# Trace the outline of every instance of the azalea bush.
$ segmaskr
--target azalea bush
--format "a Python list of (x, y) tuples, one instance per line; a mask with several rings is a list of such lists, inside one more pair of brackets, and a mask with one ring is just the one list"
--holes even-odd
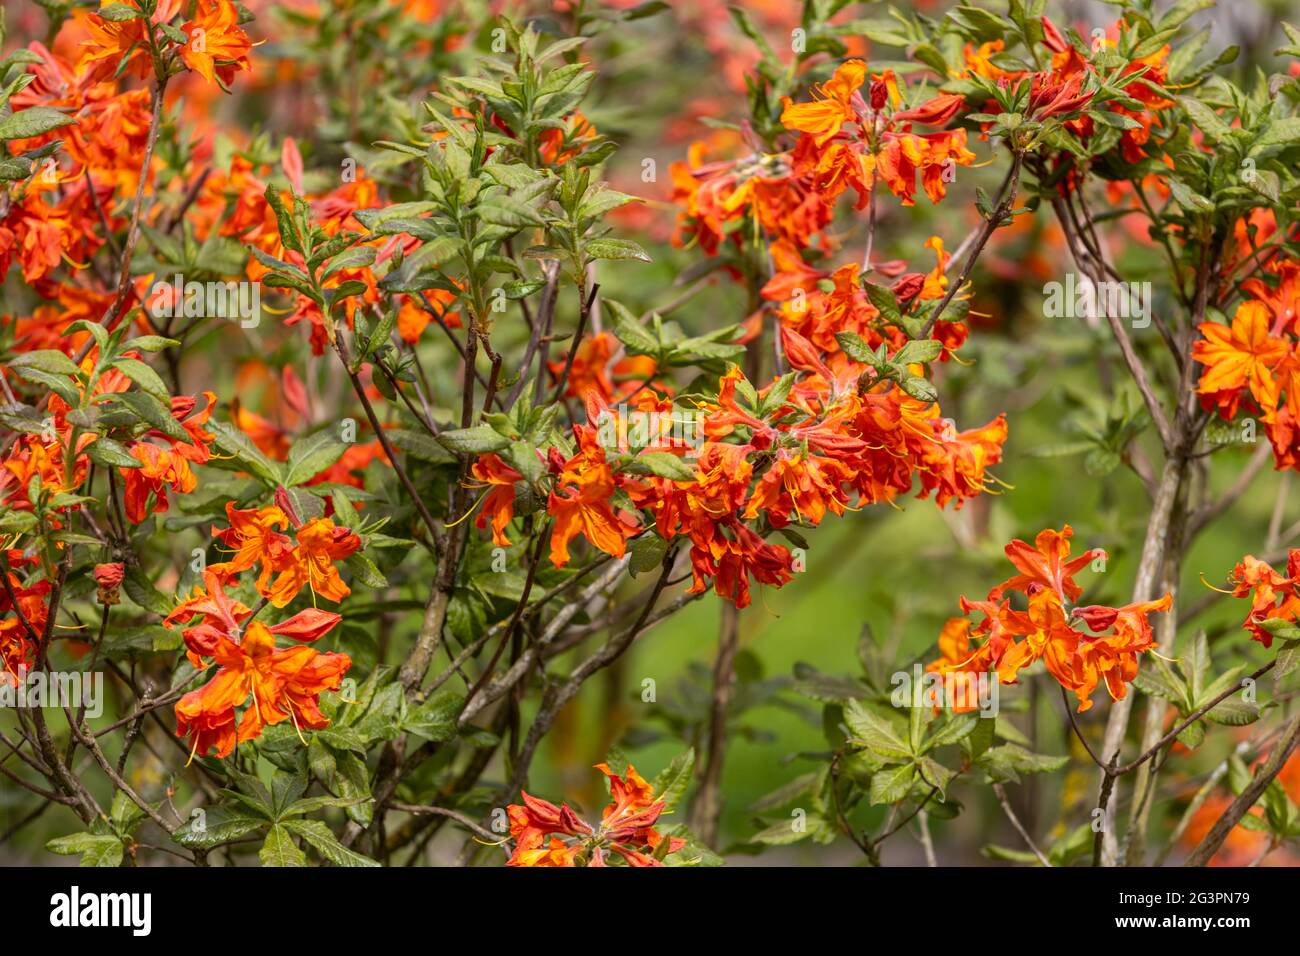
[(1229, 46), (1211, 0), (1117, 3), (1104, 23), (1075, 22), (1039, 0), (984, 4), (766, 3), (122, 0), (6, 7), (0, 62), (0, 536), (1, 852), (29, 862), (73, 855), (84, 865), (310, 865), (713, 866), (744, 853), (781, 863), (1284, 864), (1298, 860), (1300, 597), (1300, 524), (1288, 521), (1288, 474), (1300, 467), (1300, 30), (1282, 21)]

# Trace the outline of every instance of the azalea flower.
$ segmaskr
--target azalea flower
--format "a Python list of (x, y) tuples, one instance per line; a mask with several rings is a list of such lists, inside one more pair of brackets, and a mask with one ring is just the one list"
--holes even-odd
[(494, 453), (487, 453), (479, 456), (471, 470), (473, 477), (486, 484), (489, 488), (475, 523), (478, 528), (484, 528), (486, 521), (491, 518), (493, 543), (499, 547), (508, 547), (512, 544), (505, 534), (505, 530), (513, 518), (514, 508), (515, 482), (523, 480), (523, 476)]
[(331, 519), (322, 517), (313, 519), (296, 530), (297, 545), (283, 557), (278, 574), (265, 594), (276, 608), (284, 607), (295, 598), (304, 585), (308, 586), (314, 598), (318, 596), (337, 603), (349, 595), (350, 589), (342, 580), (333, 563), (347, 558), (361, 547), (360, 538), (349, 529), (335, 526)]
[(1261, 408), (1276, 408), (1279, 390), (1272, 371), (1291, 351), (1286, 340), (1270, 333), (1273, 316), (1265, 303), (1248, 299), (1239, 306), (1229, 327), (1215, 322), (1203, 322), (1197, 327), (1203, 337), (1193, 345), (1192, 358), (1205, 367), (1197, 386), (1204, 407), (1213, 408), (1227, 421), (1235, 416), (1244, 390), (1249, 389), (1250, 395)]
[(656, 800), (652, 788), (630, 764), (621, 776), (603, 763), (595, 766), (609, 779), (611, 802), (603, 810), (600, 824), (594, 827), (579, 817), (566, 805), (556, 805), (522, 792), (523, 804), (507, 806), (507, 814), (515, 847), (507, 865), (519, 867), (545, 867), (606, 866), (612, 852), (631, 867), (662, 867), (662, 858), (679, 850), (687, 843), (683, 838), (664, 838), (653, 827), (666, 806), (662, 800)]
[[(960, 603), (964, 613), (979, 612), (984, 619), (963, 628), (965, 618), (949, 620), (940, 636), (940, 657), (927, 668), (939, 672), (995, 672), (1001, 684), (1015, 683), (1021, 670), (1040, 660), (1061, 686), (1075, 694), (1080, 713), (1092, 708), (1091, 694), (1103, 681), (1113, 699), (1122, 699), (1138, 671), (1138, 656), (1156, 646), (1149, 616), (1172, 607), (1172, 595), (1115, 608), (1099, 605), (1075, 606), (1084, 589), (1073, 578), (1083, 567), (1106, 552), (1096, 548), (1070, 559), (1072, 528), (1067, 524), (1060, 530), (1046, 529), (1037, 534), (1034, 546), (1017, 539), (1004, 550), (1019, 573), (991, 589), (985, 601), (971, 601), (962, 596)], [(1023, 594), (1027, 610), (1016, 610), (1005, 597), (1009, 593)], [(970, 638), (984, 640), (976, 647)]]
[[(327, 727), (330, 721), (318, 710), (319, 693), (338, 688), (352, 661), (345, 653), (320, 653), (309, 647), (276, 648), (274, 634), (285, 632), (285, 627), (269, 627), (253, 620), (239, 640), (227, 635), (217, 635), (208, 654), (220, 668), (207, 685), (183, 696), (176, 706), (177, 735), (192, 738), (191, 754), (205, 755), (214, 748), (219, 759), (229, 755), (237, 743), (257, 738), (264, 727), (291, 720), (297, 730)], [(314, 628), (309, 639), (315, 639), (323, 629)], [(339, 620), (338, 615), (330, 615), (329, 628)], [(247, 704), (242, 715), (237, 718), (236, 709)]]
[(615, 486), (613, 473), (607, 463), (604, 449), (599, 443), (595, 429), (588, 425), (574, 425), (574, 432), (579, 444), (579, 451), (565, 462), (556, 457), (550, 462), (556, 474), (555, 486), (548, 498), (547, 510), (554, 520), (551, 540), (550, 559), (555, 567), (564, 567), (570, 559), (568, 548), (570, 542), (580, 534), (600, 550), (617, 558), (622, 557), (626, 550), (626, 540), (637, 532), (635, 525), (624, 522), (614, 511), (610, 502)]
[(248, 57), (252, 44), (245, 32), (238, 25), (238, 9), (231, 0), (199, 0), (194, 19), (185, 23), (181, 28), (190, 41), (180, 47), (180, 54), (186, 65), (210, 82), (217, 78), (223, 87), (228, 87), (233, 80), (235, 71), (250, 69)]

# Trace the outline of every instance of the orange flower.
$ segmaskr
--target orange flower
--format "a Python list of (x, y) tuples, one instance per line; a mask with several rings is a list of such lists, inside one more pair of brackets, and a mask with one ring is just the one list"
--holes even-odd
[(924, 134), (904, 133), (887, 135), (882, 149), (877, 158), (876, 171), (888, 188), (907, 206), (914, 205), (916, 177), (920, 172), (923, 189), (932, 202), (939, 203), (946, 195), (946, 186), (952, 179), (953, 171), (957, 165), (969, 165), (975, 161), (976, 155), (966, 148), (966, 132), (962, 129)]
[(1005, 581), (990, 591), (989, 600), (997, 601), (1007, 589), (1028, 592), (1035, 586), (1052, 590), (1062, 602), (1076, 600), (1083, 590), (1072, 577), (1096, 558), (1107, 556), (1104, 550), (1093, 549), (1072, 560), (1068, 560), (1071, 548), (1069, 542), (1073, 534), (1072, 528), (1067, 522), (1059, 532), (1051, 529), (1042, 530), (1036, 537), (1034, 547), (1018, 538), (1004, 548), (1006, 555), (1021, 573)]
[(937, 642), (941, 657), (926, 666), (926, 671), (955, 677), (954, 693), (948, 703), (953, 713), (965, 713), (979, 709), (978, 697), (977, 676), (991, 669), (990, 653), (994, 645), (990, 641), (977, 650), (971, 647), (971, 622), (965, 618), (954, 617), (947, 620), (941, 630)]
[(482, 529), (490, 515), (492, 523), (493, 544), (499, 547), (509, 547), (511, 543), (504, 532), (513, 518), (514, 507), (515, 483), (524, 477), (494, 453), (487, 453), (479, 456), (472, 468), (472, 473), (475, 478), (486, 483), (490, 489), (485, 496), (481, 510), (476, 519), (476, 526)]
[[(204, 573), (202, 587), (196, 586), (190, 597), (183, 600), (163, 619), (163, 626), (169, 628), (182, 621), (190, 623), (182, 632), (191, 661), (197, 669), (202, 666), (201, 657), (213, 655), (217, 639), (226, 634), (238, 634), (242, 621), (252, 614), (251, 609), (236, 600), (227, 597), (225, 593), (225, 579), (210, 567)], [(197, 616), (199, 623), (193, 623)]]
[(614, 489), (614, 476), (606, 461), (605, 451), (599, 443), (595, 429), (589, 426), (575, 425), (574, 430), (580, 446), (578, 453), (563, 463), (552, 462), (557, 471), (555, 489), (549, 494), (547, 510), (554, 520), (551, 542), (550, 559), (555, 567), (564, 567), (570, 559), (568, 544), (580, 534), (600, 550), (615, 557), (622, 557), (626, 550), (626, 540), (635, 533), (635, 527), (624, 523), (614, 512), (610, 502)]
[(360, 538), (349, 529), (335, 526), (331, 519), (322, 517), (313, 519), (296, 530), (297, 546), (284, 557), (279, 572), (266, 595), (275, 607), (284, 607), (294, 599), (304, 585), (309, 587), (314, 597), (318, 595), (336, 603), (348, 596), (350, 589), (342, 580), (333, 562), (344, 559), (357, 551), (361, 544)]
[(1027, 618), (1031, 625), (1021, 636), (1025, 639), (1011, 644), (997, 663), (996, 668), (1001, 683), (1015, 683), (1019, 670), (1043, 658), (1048, 670), (1066, 689), (1075, 689), (1081, 682), (1075, 666), (1076, 651), (1082, 634), (1068, 626), (1065, 611), (1059, 594), (1055, 590), (1039, 589), (1030, 594)]
[(1138, 671), (1137, 655), (1154, 647), (1155, 643), (1148, 615), (1153, 612), (1169, 610), (1173, 595), (1168, 594), (1156, 601), (1134, 603), (1121, 608), (1095, 607), (1076, 608), (1074, 614), (1081, 618), (1095, 631), (1115, 627), (1115, 633), (1092, 640), (1083, 640), (1078, 649), (1079, 667), (1079, 684), (1074, 689), (1082, 712), (1090, 707), (1089, 696), (1100, 680), (1104, 680), (1112, 699), (1121, 700), (1126, 696), (1126, 684), (1134, 679)]
[(630, 866), (653, 867), (662, 866), (662, 857), (678, 851), (687, 842), (680, 838), (665, 838), (652, 827), (663, 811), (665, 804), (654, 799), (653, 789), (630, 764), (621, 776), (603, 763), (595, 766), (610, 780), (611, 802), (604, 810), (599, 828), (594, 828), (580, 818), (566, 805), (557, 806), (522, 792), (523, 805), (510, 805), (507, 809), (511, 835), (517, 843), (507, 865), (521, 867), (605, 867), (607, 851), (615, 852)]
[(565, 128), (559, 129), (553, 127), (545, 129), (538, 138), (538, 149), (541, 160), (547, 164), (560, 166), (580, 155), (585, 144), (598, 138), (598, 133), (594, 125), (580, 112), (575, 112), (565, 117)]
[(935, 406), (932, 424), (935, 434), (935, 443), (922, 447), (922, 467), (919, 472), (922, 499), (933, 490), (938, 505), (942, 507), (955, 497), (958, 509), (967, 500), (985, 491), (986, 470), (1001, 461), (1002, 449), (1007, 437), (1006, 414), (1001, 414), (991, 422), (980, 428), (959, 432), (951, 419), (941, 419)]
[[(1273, 316), (1272, 330), (1275, 335), (1288, 331), (1300, 335), (1297, 319), (1300, 314), (1300, 262), (1290, 259), (1282, 259), (1269, 263), (1266, 272), (1277, 277), (1277, 288), (1270, 286), (1260, 277), (1251, 277), (1241, 283), (1241, 290), (1252, 298), (1266, 304)], [(1262, 242), (1266, 236), (1257, 236), (1257, 241)]]
[(707, 580), (712, 579), (716, 593), (742, 609), (750, 604), (750, 578), (772, 586), (780, 587), (791, 579), (792, 555), (784, 546), (771, 544), (732, 516), (722, 523), (709, 519), (706, 512), (689, 529), (692, 545), (690, 556), (693, 578), (690, 594), (707, 590)]
[(289, 527), (289, 519), (279, 507), (273, 505), (258, 509), (237, 509), (233, 502), (227, 502), (226, 512), (230, 527), (222, 530), (212, 529), (212, 534), (235, 553), (229, 561), (211, 565), (209, 570), (226, 578), (253, 567), (260, 560), (262, 567), (256, 584), (260, 593), (267, 594), (267, 584), (273, 571), (281, 570), (289, 559), (292, 548), (291, 539), (275, 530)]
[(181, 29), (189, 38), (189, 42), (181, 47), (181, 57), (187, 65), (210, 82), (217, 78), (224, 89), (232, 82), (235, 70), (250, 70), (248, 55), (252, 45), (248, 37), (238, 25), (238, 8), (229, 0), (200, 0), (195, 19), (184, 24)]
[(1300, 549), (1292, 549), (1288, 559), (1288, 576), (1281, 575), (1268, 564), (1250, 555), (1244, 556), (1229, 576), (1233, 584), (1232, 597), (1251, 597), (1251, 607), (1242, 626), (1251, 633), (1252, 639), (1261, 642), (1266, 649), (1272, 646), (1273, 633), (1263, 625), (1266, 621), (1294, 622), (1300, 614)]
[(800, 518), (815, 526), (821, 523), (828, 509), (835, 515), (843, 515), (848, 501), (842, 486), (851, 476), (846, 466), (833, 459), (783, 448), (757, 484), (744, 513), (744, 518), (753, 519), (764, 511), (775, 528), (789, 524), (789, 515), (792, 511)]
[[(1016, 683), (1019, 671), (1040, 659), (1062, 687), (1075, 693), (1081, 713), (1093, 706), (1089, 696), (1103, 679), (1114, 700), (1123, 698), (1138, 669), (1137, 655), (1155, 646), (1149, 614), (1170, 609), (1171, 595), (1118, 608), (1102, 606), (1068, 607), (1083, 592), (1072, 576), (1096, 556), (1105, 554), (1097, 548), (1069, 561), (1071, 528), (1067, 523), (1060, 532), (1048, 528), (1038, 534), (1034, 547), (1021, 540), (1014, 541), (1004, 550), (1020, 573), (990, 590), (987, 601), (960, 600), (962, 610), (983, 612), (985, 618), (965, 632), (951, 620), (940, 637), (941, 658), (927, 667), (934, 672), (995, 670), (1001, 683)], [(1028, 611), (1012, 610), (1002, 596), (1011, 589), (1027, 595)], [(967, 634), (987, 638), (982, 646), (972, 651)], [(1070, 626), (1074, 618), (1084, 621), (1093, 635)]]
[(1290, 350), (1285, 340), (1269, 333), (1273, 316), (1266, 304), (1248, 299), (1238, 307), (1230, 326), (1207, 321), (1198, 327), (1203, 337), (1193, 345), (1193, 358), (1205, 367), (1196, 391), (1206, 397), (1201, 401), (1205, 408), (1214, 407), (1226, 421), (1236, 414), (1243, 389), (1248, 387), (1256, 402), (1266, 410), (1277, 408), (1279, 390), (1271, 371), (1288, 355)]
[[(9, 588), (0, 589), (0, 680), (16, 682), (19, 670), (32, 667), (35, 663), (39, 644), (48, 620), (47, 597), (51, 589), (51, 582), (44, 578), (28, 588), (13, 571), (8, 571)], [(39, 559), (25, 557), (21, 551), (10, 549), (7, 554), (11, 569), (29, 562), (38, 563)]]
[[(90, 37), (82, 43), (83, 52), (78, 67), (78, 72), (86, 71), (91, 80), (105, 80), (113, 75), (123, 57), (130, 53), (128, 69), (135, 75), (144, 79), (152, 69), (146, 29), (152, 30), (153, 25), (171, 21), (180, 10), (180, 0), (160, 0), (155, 11), (148, 21), (140, 17), (118, 21), (106, 20), (95, 13), (78, 8), (72, 15)], [(141, 9), (141, 3), (128, 0), (128, 5)], [(102, 0), (101, 7), (110, 5), (111, 0)]]
[[(130, 454), (143, 463), (141, 468), (121, 469), (125, 479), (124, 502), (126, 517), (133, 525), (142, 522), (149, 513), (163, 513), (170, 509), (164, 488), (169, 487), (181, 494), (192, 492), (197, 486), (197, 481), (185, 457), (173, 451), (145, 442), (138, 442), (130, 448)], [(152, 510), (147, 506), (150, 494), (155, 495)]]
[(97, 586), (97, 601), (106, 606), (117, 605), (120, 601), (119, 590), (125, 575), (124, 565), (120, 563), (103, 563), (94, 565), (93, 576)]
[[(615, 353), (621, 350), (621, 345), (612, 333), (602, 332), (584, 339), (576, 351), (567, 378), (565, 395), (587, 401), (593, 396), (604, 406), (613, 402), (617, 391), (625, 394), (639, 388), (642, 381), (653, 377), (656, 368), (654, 360), (647, 356), (624, 357), (612, 363)], [(558, 378), (565, 371), (565, 361), (548, 362), (549, 371)], [(613, 375), (624, 380), (621, 386), (616, 387)]]
[(788, 128), (810, 134), (819, 148), (838, 134), (843, 125), (857, 119), (859, 106), (865, 110), (865, 103), (858, 91), (867, 76), (867, 66), (862, 60), (850, 60), (838, 66), (829, 82), (813, 88), (814, 101), (795, 105), (787, 98), (781, 118), (782, 124)]
[[(308, 647), (276, 648), (274, 634), (276, 630), (256, 621), (250, 623), (239, 643), (224, 634), (216, 638), (210, 654), (220, 669), (204, 687), (186, 694), (176, 705), (177, 735), (192, 738), (192, 753), (204, 755), (214, 748), (219, 759), (229, 755), (236, 743), (257, 738), (265, 726), (292, 720), (296, 728), (320, 729), (330, 723), (318, 708), (319, 693), (337, 688), (352, 662), (346, 654), (320, 653)], [(236, 724), (236, 709), (252, 700)]]

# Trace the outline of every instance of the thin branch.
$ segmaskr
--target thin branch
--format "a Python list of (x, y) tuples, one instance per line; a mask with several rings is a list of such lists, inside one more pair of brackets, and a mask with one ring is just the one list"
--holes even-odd
[(1252, 780), (1218, 820), (1185, 862), (1185, 866), (1205, 866), (1213, 858), (1236, 825), (1261, 797), (1264, 792), (1281, 771), (1292, 753), (1300, 742), (1300, 714), (1288, 724), (1284, 740), (1277, 745), (1265, 765), (1261, 767)]
[(1044, 867), (1052, 867), (1053, 865), (1036, 844), (1015, 813), (1009, 801), (1002, 783), (993, 783), (993, 790), (1004, 812), (1011, 824), (1034, 855)]

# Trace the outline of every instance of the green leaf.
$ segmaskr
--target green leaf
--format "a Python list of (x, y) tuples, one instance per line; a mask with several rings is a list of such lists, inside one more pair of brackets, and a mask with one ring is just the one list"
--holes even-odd
[(1252, 152), (1257, 149), (1276, 145), (1289, 146), (1300, 144), (1300, 117), (1287, 117), (1272, 120), (1252, 145)]
[[(1229, 134), (1230, 128), (1208, 105), (1190, 96), (1176, 97), (1178, 103), (1182, 106), (1195, 125), (1203, 131), (1212, 141), (1217, 142)], [(1170, 180), (1171, 187), (1174, 181)]]
[(1019, 782), (1021, 773), (1029, 774), (1057, 771), (1068, 762), (1068, 756), (1055, 757), (1033, 753), (1018, 744), (1009, 743), (988, 749), (976, 762), (977, 766), (987, 774), (995, 782)]
[(844, 707), (845, 721), (855, 741), (864, 745), (872, 752), (888, 758), (897, 759), (910, 758), (913, 753), (912, 748), (890, 722), (867, 708), (857, 700), (848, 700)]
[(869, 300), (881, 314), (884, 319), (895, 325), (900, 323), (902, 316), (901, 308), (894, 293), (888, 288), (871, 283), (865, 283), (864, 290)]
[(1189, 691), (1189, 704), (1194, 708), (1200, 705), (1211, 665), (1207, 639), (1204, 631), (1200, 631), (1194, 637), (1184, 652), (1177, 665), (1186, 680)]
[(872, 805), (891, 804), (905, 799), (911, 791), (916, 780), (917, 768), (914, 763), (908, 763), (900, 766), (887, 768), (873, 774), (869, 791), (869, 800)]
[(295, 845), (289, 828), (290, 824), (302, 821), (290, 821), (289, 823), (275, 824), (269, 830), (259, 854), (259, 859), (264, 867), (306, 867), (306, 858), (300, 849)]
[(1252, 702), (1230, 698), (1222, 701), (1205, 714), (1206, 719), (1222, 725), (1235, 726), (1242, 726), (1250, 724), (1258, 720), (1260, 716), (1259, 706)]
[[(925, 741), (921, 753), (943, 746), (958, 743), (973, 732), (981, 719), (972, 714), (952, 715), (947, 723), (938, 731), (930, 735)], [(992, 726), (993, 721), (984, 721)]]
[(280, 466), (269, 459), (257, 448), (244, 432), (233, 425), (221, 422), (209, 422), (206, 428), (214, 434), (214, 443), (222, 453), (240, 469), (245, 470), (269, 486), (274, 487), (280, 484)]
[(479, 219), (484, 223), (514, 229), (530, 226), (541, 226), (545, 224), (544, 218), (532, 207), (510, 196), (501, 195), (483, 201), (476, 208)]
[(412, 734), (434, 743), (442, 743), (455, 737), (457, 730), (457, 719), (465, 701), (464, 695), (451, 691), (445, 691), (431, 697), (416, 708), (409, 710), (402, 728)]
[(899, 383), (902, 390), (911, 397), (923, 402), (935, 402), (938, 398), (937, 390), (929, 380), (919, 376), (908, 376)]
[(612, 300), (605, 299), (603, 304), (608, 307), (613, 317), (613, 332), (632, 354), (656, 354), (660, 349), (660, 343), (650, 331), (646, 329), (626, 307)]
[(647, 533), (639, 536), (631, 541), (628, 548), (630, 555), (629, 570), (634, 575), (651, 571), (660, 567), (667, 551), (667, 542), (657, 534)]
[(509, 440), (485, 424), (468, 428), (442, 432), (437, 439), (446, 449), (459, 454), (472, 455), (500, 451), (509, 446)]
[(169, 402), (164, 402), (146, 392), (125, 392), (114, 394), (114, 401), (129, 409), (135, 416), (172, 439), (187, 443), (193, 440), (181, 426), (172, 413)]
[[(133, 338), (121, 346), (122, 351), (142, 351), (154, 353), (159, 352), (167, 348), (178, 346), (182, 343), (178, 340), (157, 335), (144, 335)], [(86, 325), (89, 329), (103, 328), (96, 323), (77, 323)]]
[(9, 140), (35, 138), (57, 128), (77, 123), (72, 116), (50, 107), (36, 106), (12, 114), (0, 122), (0, 140)]
[(337, 437), (331, 428), (326, 428), (296, 441), (289, 450), (285, 484), (291, 486), (303, 484), (335, 463), (347, 449), (348, 445)]
[(1178, 180), (1170, 178), (1168, 184), (1176, 202), (1188, 213), (1210, 213), (1214, 211), (1214, 204), (1209, 200)]
[(938, 358), (944, 349), (942, 343), (936, 340), (927, 339), (908, 341), (892, 358), (893, 362), (904, 365), (919, 363), (923, 364), (931, 362)]
[(993, 744), (995, 735), (996, 719), (977, 719), (976, 725), (972, 730), (962, 741), (962, 746), (972, 759), (976, 759), (990, 748)]
[(1177, 736), (1178, 742), (1191, 749), (1199, 747), (1204, 740), (1206, 733), (1205, 722), (1202, 720), (1198, 720), (1182, 730)]
[(1181, 706), (1186, 706), (1190, 699), (1186, 685), (1165, 662), (1158, 659), (1140, 669), (1132, 682), (1143, 693), (1165, 699)]
[(120, 2), (115, 2), (106, 5), (95, 11), (96, 15), (105, 20), (112, 22), (121, 22), (142, 18), (146, 15), (138, 8), (129, 4)]
[(851, 332), (836, 332), (835, 337), (841, 348), (853, 361), (876, 367), (880, 364), (874, 351), (860, 336)]
[(629, 471), (639, 474), (649, 474), (681, 482), (693, 482), (697, 479), (695, 467), (680, 457), (668, 452), (643, 452), (631, 461), (628, 467)]
[(695, 760), (695, 748), (690, 748), (675, 758), (651, 783), (655, 801), (663, 801), (665, 805), (664, 812), (671, 812), (685, 793), (691, 781)]
[(79, 373), (78, 367), (61, 351), (47, 349), (21, 353), (9, 362), (9, 367), (15, 370), (26, 369), (36, 369), (50, 374), (75, 378)]
[(87, 455), (94, 463), (103, 467), (114, 468), (143, 468), (143, 462), (131, 455), (126, 447), (114, 440), (102, 437), (98, 437), (87, 449)]
[[(807, 814), (801, 818), (794, 817), (772, 824), (750, 838), (751, 843), (776, 846), (792, 844), (811, 837), (815, 837), (834, 832), (828, 820), (813, 814)], [(802, 826), (795, 826), (800, 822)]]
[(413, 458), (438, 464), (449, 464), (455, 462), (456, 458), (432, 436), (425, 433), (407, 429), (386, 430), (386, 436), (393, 445)]
[(347, 557), (345, 562), (356, 581), (368, 588), (375, 589), (382, 589), (388, 587), (389, 582), (371, 558), (361, 551), (357, 551)]
[(943, 801), (946, 797), (946, 787), (956, 773), (929, 757), (922, 757), (917, 765), (918, 776), (923, 783), (938, 790), (938, 800)]
[(61, 855), (81, 855), (80, 865), (84, 867), (116, 867), (121, 864), (123, 857), (123, 844), (120, 838), (111, 834), (99, 834), (88, 832), (80, 832), (51, 840), (46, 845), (46, 850)]
[(379, 867), (379, 863), (347, 848), (337, 840), (328, 827), (322, 821), (293, 819), (279, 825), (303, 838), (326, 859), (338, 866), (345, 867)]
[(200, 814), (196, 814), (172, 834), (173, 840), (183, 846), (195, 849), (208, 849), (245, 836), (267, 826), (267, 819), (224, 806), (216, 806)]
[(118, 358), (110, 365), (117, 369), (138, 385), (142, 390), (163, 402), (170, 403), (171, 396), (167, 387), (157, 373), (149, 366), (139, 360), (128, 358)]
[(583, 250), (587, 258), (594, 260), (626, 260), (631, 259), (649, 262), (653, 260), (636, 242), (627, 239), (611, 238), (592, 239), (583, 246)]

